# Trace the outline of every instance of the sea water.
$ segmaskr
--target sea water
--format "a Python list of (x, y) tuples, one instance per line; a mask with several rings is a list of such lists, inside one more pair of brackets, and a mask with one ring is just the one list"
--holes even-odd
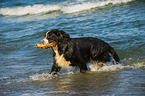
[[(72, 95), (85, 96), (130, 96), (145, 96), (145, 28), (145, 4), (144, 0), (2, 0), (0, 3), (0, 95), (3, 96), (62, 96)], [(94, 64), (89, 63), (88, 68), (90, 72), (86, 74), (79, 73), (79, 68), (62, 68), (58, 75), (53, 76), (49, 74), (53, 63), (53, 55), (52, 49), (43, 49), (35, 48), (35, 44), (39, 43), (44, 37), (46, 32), (52, 29), (59, 29), (64, 31), (69, 34), (71, 38), (86, 37), (93, 37), (101, 39), (107, 42), (115, 49), (119, 56), (121, 60), (120, 64), (115, 65), (111, 63), (105, 65), (101, 68)]]

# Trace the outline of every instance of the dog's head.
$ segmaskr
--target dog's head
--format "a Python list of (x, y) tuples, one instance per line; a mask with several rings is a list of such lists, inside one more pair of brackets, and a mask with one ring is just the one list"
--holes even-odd
[(55, 29), (51, 30), (47, 32), (46, 31), (46, 35), (44, 39), (40, 41), (42, 42), (37, 44), (36, 45), (35, 47), (39, 48), (43, 48), (48, 49), (46, 48), (54, 47), (58, 44), (65, 43), (63, 42), (68, 42), (70, 39), (69, 35), (67, 34), (63, 31)]

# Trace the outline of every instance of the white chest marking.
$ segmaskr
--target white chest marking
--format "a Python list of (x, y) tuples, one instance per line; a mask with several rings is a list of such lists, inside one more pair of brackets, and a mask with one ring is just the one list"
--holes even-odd
[(63, 55), (64, 54), (59, 55), (58, 50), (53, 48), (55, 53), (55, 57), (54, 57), (56, 61), (56, 63), (57, 63), (59, 67), (69, 67), (69, 64), (71, 64), (70, 61), (66, 61), (66, 60)]

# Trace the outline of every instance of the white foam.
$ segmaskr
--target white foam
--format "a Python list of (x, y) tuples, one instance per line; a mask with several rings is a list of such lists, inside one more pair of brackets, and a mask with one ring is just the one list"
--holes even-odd
[(135, 64), (137, 63), (133, 64), (132, 63), (132, 67), (131, 65), (132, 69), (136, 69), (140, 68), (145, 67), (145, 63), (143, 62), (139, 63)]
[(48, 73), (44, 73), (40, 74), (36, 73), (38, 74), (31, 75), (30, 78), (31, 80), (36, 81), (43, 81), (48, 80), (54, 78), (54, 76), (52, 76), (52, 75)]
[(36, 5), (30, 6), (31, 5), (23, 7), (8, 8), (1, 8), (0, 10), (0, 14), (5, 15), (14, 15), (21, 16), (22, 15), (33, 14), (46, 13), (52, 11), (59, 10), (61, 7), (58, 5), (45, 5), (40, 4)]
[[(116, 64), (118, 65), (104, 64), (104, 66), (100, 68), (100, 67), (97, 66), (97, 64), (89, 64), (88, 66), (91, 72), (104, 72), (117, 71), (121, 71), (125, 69), (137, 69), (145, 67), (145, 63), (143, 62), (139, 62), (141, 63), (135, 63), (130, 65)], [(57, 77), (58, 76), (62, 76), (66, 75), (75, 74), (79, 72), (79, 69), (78, 71), (79, 67), (78, 69), (68, 68), (68, 70), (67, 71), (61, 70), (61, 74), (60, 72), (59, 75), (54, 76), (46, 72), (47, 73), (38, 74), (40, 73), (35, 74), (30, 76), (30, 80), (35, 81), (44, 81), (52, 79)]]
[(134, 0), (106, 0), (108, 1), (94, 2), (90, 2), (78, 4), (68, 5), (61, 5), (59, 4), (55, 5), (51, 5), (47, 4), (49, 5), (38, 4), (31, 6), (30, 5), (28, 6), (23, 7), (7, 8), (0, 8), (0, 15), (16, 16), (20, 16), (30, 14), (30, 15), (35, 14), (47, 13), (53, 11), (62, 11), (64, 13), (73, 13), (82, 11), (91, 9), (93, 8), (102, 7), (109, 4), (118, 4), (125, 3), (133, 1)]
[(77, 68), (67, 67), (63, 68), (62, 69), (63, 72), (59, 73), (57, 73), (58, 75), (53, 75), (49, 73), (45, 72), (47, 73), (40, 73), (42, 74), (37, 73), (33, 75), (30, 76), (30, 80), (35, 81), (44, 81), (49, 80), (55, 78), (59, 75), (60, 77), (61, 75), (65, 75), (74, 74), (77, 70)]
[(91, 9), (99, 7), (102, 7), (109, 4), (118, 4), (125, 3), (133, 0), (125, 0), (117, 1), (119, 0), (112, 1), (114, 0), (107, 0), (109, 1), (95, 2), (89, 2), (75, 5), (68, 6), (64, 6), (61, 10), (65, 13), (73, 13), (77, 12)]
[(97, 71), (95, 72), (101, 71), (105, 71), (103, 72), (107, 71), (105, 72), (110, 71), (115, 71), (120, 70), (125, 68), (125, 67), (121, 65), (123, 64), (112, 65), (108, 65), (110, 66), (106, 65), (102, 66), (104, 67), (99, 68), (97, 65), (93, 64), (89, 66), (92, 72), (93, 71)]
[(100, 68), (100, 67), (97, 66), (97, 64), (90, 64), (89, 67), (91, 71), (97, 71), (95, 72), (101, 71), (105, 71), (103, 72), (108, 71), (118, 71), (124, 69), (138, 69), (144, 67), (145, 67), (145, 63), (143, 62), (139, 62), (141, 63), (137, 63), (129, 65), (118, 64), (114, 65), (110, 65), (104, 64), (104, 66)]

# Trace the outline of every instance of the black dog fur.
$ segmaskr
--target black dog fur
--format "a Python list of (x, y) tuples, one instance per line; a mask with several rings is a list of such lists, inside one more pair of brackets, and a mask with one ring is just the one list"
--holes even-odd
[(91, 61), (102, 62), (104, 63), (110, 61), (111, 59), (110, 53), (116, 62), (120, 62), (118, 61), (120, 60), (118, 55), (112, 47), (107, 43), (102, 40), (95, 38), (90, 37), (76, 38), (70, 38), (70, 36), (63, 31), (55, 29), (48, 31), (45, 38), (47, 39), (50, 44), (52, 41), (56, 43), (54, 47), (52, 47), (54, 53), (53, 55), (54, 59), (54, 63), (51, 70), (51, 74), (55, 74), (59, 72), (61, 68), (61, 67), (68, 66), (77, 66), (80, 68), (80, 72), (84, 73), (88, 70), (86, 64), (86, 63)]

